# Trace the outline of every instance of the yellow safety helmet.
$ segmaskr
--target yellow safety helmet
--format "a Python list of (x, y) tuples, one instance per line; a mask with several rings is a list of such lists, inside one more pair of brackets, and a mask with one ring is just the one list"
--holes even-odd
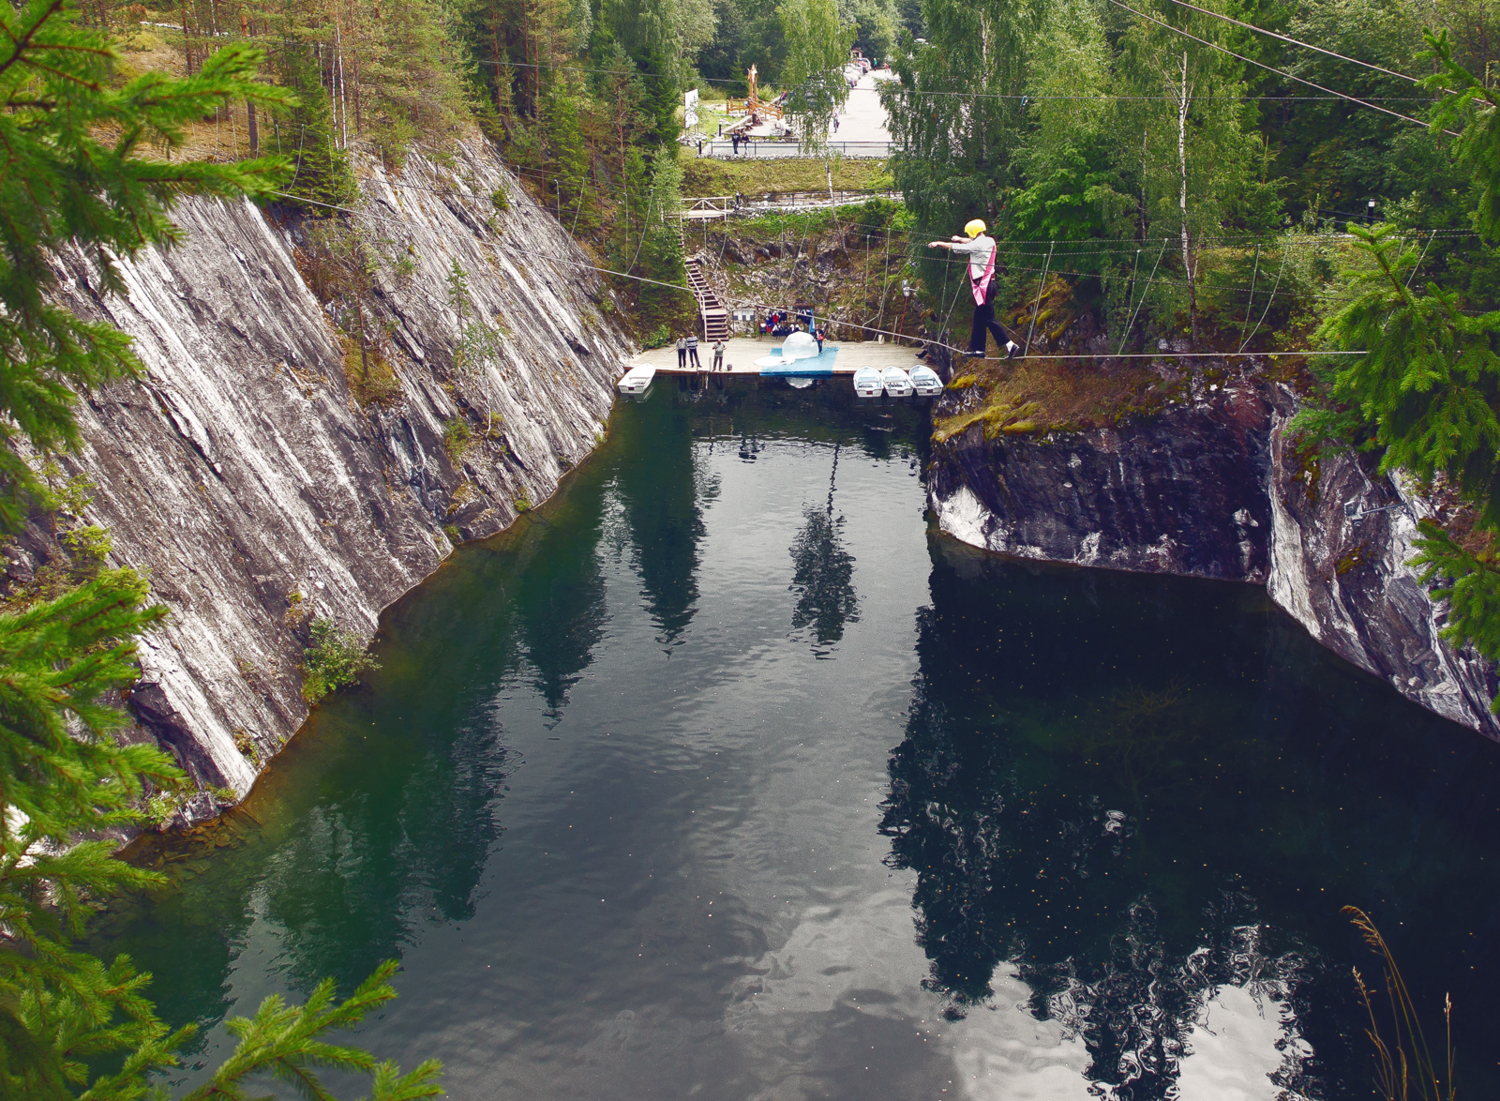
[(983, 220), (975, 219), (967, 223), (964, 229), (966, 234), (972, 239), (985, 232), (986, 228), (986, 224)]

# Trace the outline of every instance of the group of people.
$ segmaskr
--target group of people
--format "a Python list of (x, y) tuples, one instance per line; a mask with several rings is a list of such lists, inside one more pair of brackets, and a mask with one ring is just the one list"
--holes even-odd
[[(676, 349), (679, 369), (686, 369), (690, 363), (692, 367), (702, 370), (701, 361), (699, 357), (699, 341), (696, 333), (690, 333), (676, 339)], [(720, 338), (712, 344), (713, 357), (711, 371), (720, 371), (724, 369), (723, 359), (727, 344)]]
[(975, 219), (966, 224), (964, 236), (955, 235), (948, 241), (931, 241), (928, 247), (945, 249), (969, 257), (969, 279), (975, 304), (972, 320), (969, 355), (985, 358), (987, 336), (992, 333), (1004, 358), (1013, 358), (1022, 348), (996, 317), (991, 299), (995, 286), (994, 279), (997, 250), (996, 242), (986, 234), (987, 225), (983, 220)]
[(813, 330), (813, 318), (810, 312), (802, 311), (793, 316), (778, 310), (772, 310), (758, 324), (759, 333), (775, 336), (785, 336), (797, 331), (807, 331), (819, 338), (822, 330)]

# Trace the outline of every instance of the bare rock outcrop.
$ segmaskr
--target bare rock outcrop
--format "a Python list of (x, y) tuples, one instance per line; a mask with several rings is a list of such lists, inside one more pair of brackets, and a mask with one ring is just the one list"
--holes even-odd
[(1287, 438), (1286, 427), (1298, 405), (1294, 394), (1251, 373), (1212, 391), (1195, 384), (1190, 398), (1155, 415), (1084, 433), (986, 438), (979, 425), (937, 447), (929, 479), (930, 502), (941, 528), (961, 541), (1003, 554), (1087, 566), (1198, 576), (1266, 585), (1271, 597), (1324, 645), (1435, 713), (1500, 740), (1500, 723), (1488, 708), (1497, 683), (1494, 666), (1468, 650), (1458, 651), (1439, 636), (1445, 619), (1410, 565), (1417, 521), (1436, 511), (1429, 501), (1369, 472), (1354, 453), (1314, 461)]
[[(565, 229), (535, 204), (487, 147), (475, 140), (442, 167), (414, 155), (400, 174), (363, 164), (358, 223), (379, 258), (365, 325), (395, 381), (380, 400), (362, 405), (350, 391), (359, 354), (305, 280), (307, 225), (242, 203), (188, 200), (177, 210), (184, 241), (122, 264), (129, 295), (104, 297), (88, 258), (76, 253), (59, 258), (67, 305), (131, 333), (146, 376), (88, 393), (78, 406), (85, 447), (64, 466), (97, 482), (85, 518), (112, 533), (114, 562), (144, 570), (171, 617), (141, 644), (143, 678), (134, 691), (136, 716), (205, 784), (245, 793), (262, 766), (306, 718), (299, 670), (308, 619), (320, 616), (368, 638), (382, 609), (433, 571), (461, 539), (493, 533), (554, 491), (563, 473), (584, 458), (601, 438), (630, 342), (610, 318), (616, 306)], [(454, 353), (477, 324), (489, 336), (486, 351), (459, 370)], [(467, 283), (466, 319), (452, 309), (455, 263)], [(32, 567), (13, 561), (12, 577)]]

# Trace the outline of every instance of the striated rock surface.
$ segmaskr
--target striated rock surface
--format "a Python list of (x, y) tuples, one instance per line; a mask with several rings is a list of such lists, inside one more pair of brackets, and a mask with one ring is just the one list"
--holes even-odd
[[(1273, 512), (1272, 567), (1267, 583), (1271, 597), (1323, 644), (1356, 665), (1390, 682), (1400, 693), (1440, 715), (1500, 739), (1500, 723), (1488, 708), (1496, 687), (1494, 666), (1467, 649), (1459, 651), (1440, 638), (1445, 609), (1430, 599), (1415, 570), (1406, 564), (1416, 555), (1417, 521), (1437, 513), (1432, 503), (1381, 476), (1371, 476), (1352, 453), (1320, 462), (1305, 459), (1285, 439), (1284, 428), (1295, 408), (1294, 398), (1282, 393), (1271, 436), (1272, 474), (1268, 492)], [(1345, 503), (1357, 504), (1359, 516), (1346, 516)]]
[[(1017, 557), (1138, 571), (1183, 574), (1264, 584), (1273, 598), (1324, 645), (1438, 714), (1500, 740), (1500, 724), (1488, 709), (1496, 684), (1494, 667), (1470, 652), (1459, 652), (1439, 637), (1444, 618), (1410, 566), (1417, 520), (1434, 512), (1431, 503), (1367, 472), (1354, 454), (1316, 463), (1294, 448), (1284, 436), (1297, 399), (1284, 389), (1247, 376), (1212, 392), (1195, 385), (1193, 399), (1155, 416), (1085, 433), (986, 438), (978, 426), (938, 447), (929, 479), (930, 503), (941, 529), (967, 543)], [(1356, 502), (1362, 512), (1394, 504), (1400, 507), (1348, 518), (1345, 502)]]
[[(64, 473), (85, 473), (98, 483), (83, 519), (111, 530), (114, 562), (143, 569), (171, 618), (142, 645), (143, 680), (132, 693), (136, 717), (203, 783), (245, 793), (261, 767), (307, 716), (299, 670), (307, 621), (320, 616), (368, 638), (383, 608), (433, 571), (459, 539), (491, 534), (554, 491), (562, 475), (600, 440), (630, 343), (606, 317), (615, 307), (563, 227), (536, 206), (484, 145), (461, 146), (447, 168), (413, 157), (400, 175), (365, 165), (359, 223), (378, 260), (364, 324), (373, 348), (398, 379), (378, 402), (361, 406), (349, 387), (361, 369), (358, 350), (333, 324), (353, 332), (356, 322), (319, 301), (298, 266), (308, 267), (306, 225), (266, 214), (249, 203), (184, 202), (177, 213), (186, 241), (124, 265), (129, 297), (100, 298), (91, 264), (80, 254), (60, 258), (68, 305), (132, 333), (147, 377), (95, 391), (79, 404), (85, 446)], [(477, 324), (489, 343), (455, 367), (455, 350)], [(451, 279), (456, 261), (468, 284), (464, 319), (455, 312)], [(36, 567), (13, 549), (12, 577)], [(188, 818), (214, 810), (204, 795), (188, 809)]]

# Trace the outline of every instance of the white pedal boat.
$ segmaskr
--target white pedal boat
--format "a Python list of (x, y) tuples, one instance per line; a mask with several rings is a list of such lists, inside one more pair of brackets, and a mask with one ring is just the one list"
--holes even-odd
[(885, 369), (881, 376), (885, 391), (891, 398), (901, 398), (910, 397), (913, 392), (913, 385), (910, 376), (902, 369), (893, 366)]
[(867, 366), (857, 369), (853, 377), (853, 383), (857, 396), (864, 398), (872, 398), (881, 396), (884, 385), (880, 371), (874, 367)]
[(832, 374), (838, 351), (837, 347), (827, 343), (820, 352), (815, 337), (804, 332), (794, 332), (788, 335), (780, 348), (772, 349), (771, 354), (754, 361), (763, 376), (815, 376)]
[(944, 385), (937, 373), (925, 365), (919, 365), (910, 371), (910, 380), (917, 397), (929, 397), (941, 394), (944, 389)]
[(656, 368), (649, 364), (639, 364), (630, 368), (620, 380), (618, 386), (620, 393), (635, 395), (644, 393), (650, 386), (654, 379)]

